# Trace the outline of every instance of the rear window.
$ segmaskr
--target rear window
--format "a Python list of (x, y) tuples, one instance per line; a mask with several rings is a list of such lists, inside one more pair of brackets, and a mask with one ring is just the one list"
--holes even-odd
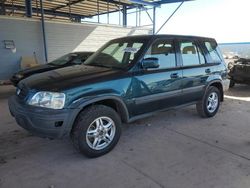
[(203, 54), (201, 53), (201, 49), (195, 43), (191, 41), (183, 41), (181, 42), (180, 43), (180, 50), (182, 58), (183, 64), (183, 66), (192, 66), (196, 65), (205, 64), (205, 58)]
[(222, 59), (217, 43), (214, 41), (205, 41), (205, 45), (212, 59), (212, 63), (218, 63), (222, 61)]

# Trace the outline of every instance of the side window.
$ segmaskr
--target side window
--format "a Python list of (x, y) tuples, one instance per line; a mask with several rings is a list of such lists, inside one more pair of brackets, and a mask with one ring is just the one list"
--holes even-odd
[(154, 58), (158, 58), (159, 64), (159, 69), (170, 68), (176, 67), (176, 59), (174, 47), (174, 44), (172, 40), (165, 40), (161, 39), (154, 42), (148, 50), (144, 58), (148, 58), (152, 57)]
[(197, 45), (190, 41), (182, 41), (184, 42), (180, 42), (180, 50), (182, 58), (183, 64), (183, 66), (191, 66), (196, 65), (205, 64), (205, 58), (201, 51), (201, 50)]
[(221, 60), (220, 55), (218, 51), (216, 42), (212, 42), (211, 40), (211, 42), (207, 41), (206, 43), (205, 41), (205, 45), (213, 61), (213, 62), (217, 63), (215, 62), (221, 62)]

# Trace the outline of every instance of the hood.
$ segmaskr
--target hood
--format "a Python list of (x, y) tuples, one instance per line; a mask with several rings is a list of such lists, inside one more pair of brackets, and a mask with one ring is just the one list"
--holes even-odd
[(121, 75), (120, 74), (121, 70), (94, 66), (79, 65), (75, 65), (69, 67), (61, 68), (33, 75), (21, 81), (19, 84), (23, 84), (29, 88), (41, 91), (61, 91), (87, 84), (94, 83), (107, 80), (107, 79), (111, 79), (115, 76)]
[(59, 67), (54, 65), (48, 64), (44, 64), (46, 65), (41, 65), (29, 68), (26, 69), (18, 72), (17, 74), (20, 74), (24, 76), (25, 77), (29, 76), (36, 73), (39, 73), (51, 70), (58, 68)]

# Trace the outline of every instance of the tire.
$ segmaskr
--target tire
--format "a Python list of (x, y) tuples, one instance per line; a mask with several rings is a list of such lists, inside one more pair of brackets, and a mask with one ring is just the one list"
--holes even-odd
[[(221, 94), (218, 88), (213, 86), (210, 86), (205, 93), (202, 100), (197, 103), (196, 106), (197, 111), (200, 116), (205, 118), (214, 117), (217, 112), (219, 108), (221, 99)], [(209, 102), (210, 99), (210, 101), (212, 100), (214, 102)], [(214, 100), (213, 98), (212, 96), (214, 96)], [(210, 108), (209, 106), (210, 103)]]
[(71, 136), (73, 143), (74, 147), (81, 153), (88, 157), (92, 158), (101, 156), (107, 153), (113, 149), (118, 142), (121, 134), (121, 120), (119, 116), (115, 110), (110, 107), (102, 105), (94, 105), (87, 108), (80, 113), (77, 118), (72, 131)]
[(235, 86), (235, 81), (234, 80), (230, 80), (229, 88), (230, 87), (231, 88)]

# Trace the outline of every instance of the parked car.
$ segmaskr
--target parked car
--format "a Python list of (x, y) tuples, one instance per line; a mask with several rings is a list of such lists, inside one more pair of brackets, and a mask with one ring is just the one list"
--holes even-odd
[(65, 55), (47, 64), (41, 65), (26, 69), (20, 71), (16, 73), (12, 76), (10, 80), (14, 86), (17, 86), (18, 82), (25, 78), (34, 74), (40, 73), (60, 68), (74, 65), (78, 64), (82, 64), (86, 59), (94, 53), (95, 52), (74, 52)]
[(250, 59), (242, 58), (238, 58), (233, 61), (229, 62), (228, 65), (229, 73), (228, 73), (230, 80), (230, 87), (233, 87), (236, 83), (243, 84), (250, 84)]
[(212, 117), (216, 114), (223, 99), (224, 90), (228, 88), (227, 69), (215, 40), (210, 38), (186, 36), (158, 35), (143, 35), (126, 37), (112, 40), (102, 47), (83, 64), (54, 70), (31, 76), (21, 81), (18, 85), (16, 95), (9, 98), (9, 105), (10, 111), (20, 126), (39, 136), (53, 138), (61, 138), (70, 135), (76, 148), (82, 153), (89, 157), (98, 157), (112, 150), (119, 140), (121, 133), (121, 124), (131, 122), (170, 108), (196, 104), (198, 113), (203, 117)]

